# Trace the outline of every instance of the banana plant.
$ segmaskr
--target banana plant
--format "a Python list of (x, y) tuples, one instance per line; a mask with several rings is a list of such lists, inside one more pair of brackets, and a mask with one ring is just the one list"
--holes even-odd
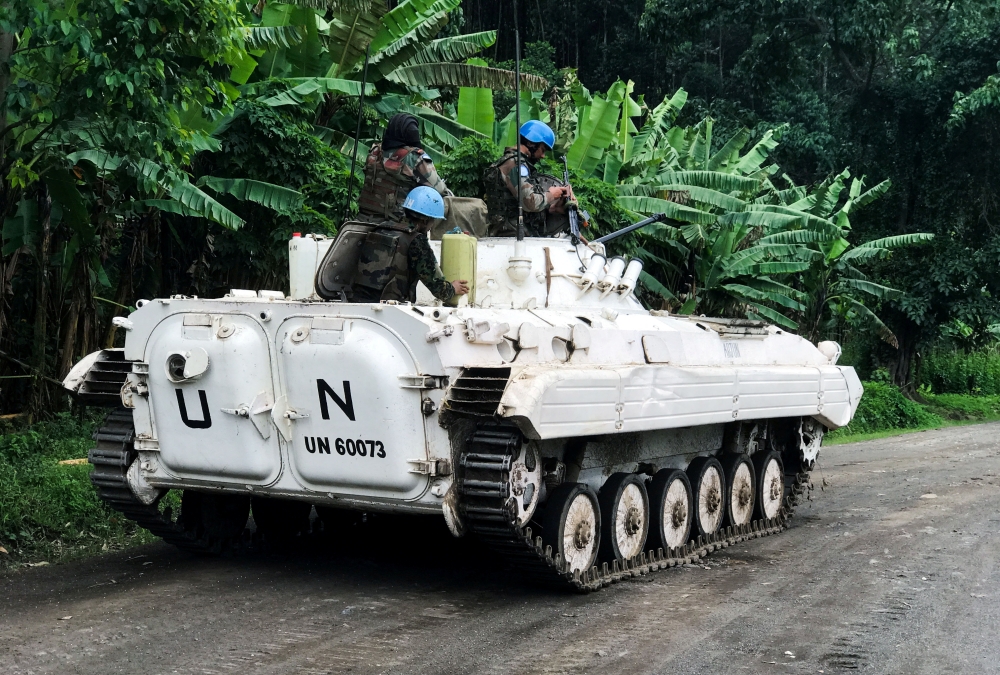
[[(486, 104), (492, 90), (514, 88), (514, 73), (468, 59), (496, 41), (496, 30), (434, 39), (461, 0), (404, 0), (389, 11), (385, 0), (339, 6), (328, 12), (322, 3), (311, 0), (295, 0), (291, 3), (269, 3), (260, 17), (260, 26), (297, 28), (304, 38), (296, 44), (273, 42), (271, 47), (254, 55), (258, 65), (244, 90), (251, 92), (266, 88), (271, 92), (263, 100), (270, 105), (312, 106), (316, 112), (317, 134), (344, 149), (351, 147), (346, 138), (355, 131), (343, 118), (338, 124), (336, 114), (347, 100), (358, 97), (366, 53), (368, 58), (366, 101), (384, 117), (402, 111), (414, 113), (420, 121), (422, 136), (430, 154), (439, 156), (469, 135), (493, 135), (492, 122), (487, 119)], [(437, 87), (461, 86), (466, 111), (475, 100), (475, 112), (450, 121), (427, 104), (440, 96)], [(521, 77), (522, 89), (540, 91), (548, 87), (545, 79), (526, 74)], [(275, 84), (286, 87), (275, 94)]]

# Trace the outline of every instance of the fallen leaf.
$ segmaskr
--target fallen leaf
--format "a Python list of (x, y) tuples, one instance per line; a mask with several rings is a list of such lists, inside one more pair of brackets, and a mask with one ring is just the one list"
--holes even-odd
[(933, 493), (928, 493), (920, 496), (921, 499), (936, 499), (937, 495)]
[(79, 458), (75, 459), (63, 460), (58, 462), (59, 465), (80, 465), (89, 463), (87, 458)]
[(69, 620), (73, 618), (71, 614), (70, 616), (65, 616), (60, 618), (59, 620), (64, 621)]
[(4, 547), (0, 546), (0, 554), (8, 554), (9, 552)]
[(32, 563), (28, 563), (29, 568), (30, 567), (37, 567), (48, 566), (50, 563), (46, 561), (40, 561), (42, 562)]

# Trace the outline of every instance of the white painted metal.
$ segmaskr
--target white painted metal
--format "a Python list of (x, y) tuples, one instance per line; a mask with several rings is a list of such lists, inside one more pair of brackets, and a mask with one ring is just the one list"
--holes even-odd
[(510, 493), (514, 500), (515, 514), (515, 521), (520, 526), (527, 524), (537, 508), (541, 494), (542, 484), (542, 458), (537, 448), (533, 443), (523, 445), (520, 453), (511, 465), (510, 474)]
[(573, 500), (567, 509), (565, 522), (563, 529), (563, 549), (566, 561), (571, 572), (583, 571), (590, 567), (595, 556), (598, 543), (597, 516), (593, 502), (587, 494), (578, 494)]
[(293, 237), (289, 242), (289, 276), (290, 286), (289, 299), (321, 299), (315, 292), (315, 276), (319, 266), (334, 240), (323, 235), (307, 234), (305, 236)]
[(727, 486), (729, 493), (730, 515), (734, 525), (745, 525), (751, 522), (754, 503), (754, 483), (751, 466), (748, 462), (743, 462), (738, 465), (733, 477), (732, 484)]
[(721, 524), (724, 513), (723, 506), (724, 500), (722, 475), (713, 463), (705, 467), (702, 479), (696, 482), (695, 506), (698, 512), (699, 522), (706, 533), (715, 532)]
[(661, 521), (663, 529), (663, 542), (670, 548), (677, 548), (687, 543), (690, 531), (691, 499), (687, 486), (679, 478), (670, 482), (663, 503), (664, 512)]
[(761, 500), (763, 515), (768, 518), (775, 517), (780, 509), (784, 486), (782, 472), (779, 462), (775, 458), (771, 458), (763, 468), (763, 478), (761, 482), (762, 489), (757, 498)]
[(640, 553), (645, 542), (649, 519), (648, 506), (646, 498), (638, 485), (630, 482), (622, 491), (615, 512), (614, 534), (621, 556), (625, 559), (630, 559)]
[[(210, 300), (179, 297), (144, 302), (128, 319), (124, 359), (134, 362), (122, 398), (133, 411), (143, 480), (152, 488), (220, 489), (303, 499), (354, 508), (439, 512), (450, 502), (454, 532), (462, 529), (454, 511), (453, 466), (461, 439), (441, 424), (452, 384), (469, 368), (509, 369), (509, 381), (499, 398), (496, 414), (518, 425), (533, 447), (586, 435), (615, 446), (617, 434), (629, 434), (629, 457), (588, 452), (575, 480), (599, 489), (609, 470), (635, 472), (639, 461), (676, 469), (721, 447), (723, 425), (733, 421), (805, 417), (819, 425), (803, 437), (804, 460), (815, 460), (822, 429), (847, 425), (863, 392), (853, 368), (835, 365), (839, 350), (828, 344), (822, 349), (775, 327), (737, 330), (718, 320), (645, 311), (627, 286), (637, 267), (624, 264), (625, 279), (605, 294), (596, 287), (610, 272), (602, 253), (561, 239), (527, 239), (516, 249), (513, 239), (482, 239), (478, 246), (476, 307), (444, 308), (420, 286), (417, 305), (322, 303), (312, 293), (316, 269), (330, 241), (309, 235), (290, 242), (291, 294), (234, 290), (224, 298)], [(65, 386), (78, 387), (94, 358), (72, 370)], [(180, 355), (179, 373), (172, 376), (167, 362)], [(589, 266), (591, 283), (580, 285)]]

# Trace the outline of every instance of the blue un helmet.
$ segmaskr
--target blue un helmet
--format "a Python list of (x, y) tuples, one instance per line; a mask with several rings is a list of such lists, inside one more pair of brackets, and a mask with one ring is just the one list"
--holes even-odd
[(437, 191), (430, 187), (426, 186), (419, 186), (409, 192), (402, 206), (405, 209), (417, 214), (433, 219), (441, 219), (445, 217), (445, 212), (443, 198)]
[(537, 120), (529, 120), (520, 127), (520, 136), (530, 142), (544, 144), (551, 150), (555, 144), (555, 135), (551, 128), (546, 124)]

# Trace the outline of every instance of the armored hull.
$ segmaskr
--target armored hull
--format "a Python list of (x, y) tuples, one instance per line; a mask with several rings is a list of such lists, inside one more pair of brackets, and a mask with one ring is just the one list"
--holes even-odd
[[(311, 506), (331, 525), (350, 511), (439, 513), (457, 537), (469, 533), (483, 538), (527, 571), (592, 589), (626, 574), (666, 566), (734, 540), (779, 530), (819, 451), (823, 431), (848, 424), (863, 392), (853, 368), (835, 365), (839, 350), (834, 343), (815, 344), (760, 322), (676, 316), (644, 310), (632, 293), (637, 270), (561, 239), (479, 240), (474, 293), (458, 307), (443, 307), (421, 289), (416, 304), (325, 302), (300, 281), (314, 275), (324, 250), (292, 257), (293, 293), (235, 291), (220, 300), (176, 297), (145, 302), (119, 325), (126, 331), (125, 349), (94, 353), (70, 372), (65, 385), (85, 402), (117, 406), (92, 453), (95, 484), (111, 504), (173, 542), (201, 550), (219, 550), (244, 531), (251, 499), (258, 528), (277, 534), (307, 527)], [(157, 507), (169, 488), (185, 491), (180, 518)], [(294, 247), (326, 249), (329, 241), (292, 241)]]

